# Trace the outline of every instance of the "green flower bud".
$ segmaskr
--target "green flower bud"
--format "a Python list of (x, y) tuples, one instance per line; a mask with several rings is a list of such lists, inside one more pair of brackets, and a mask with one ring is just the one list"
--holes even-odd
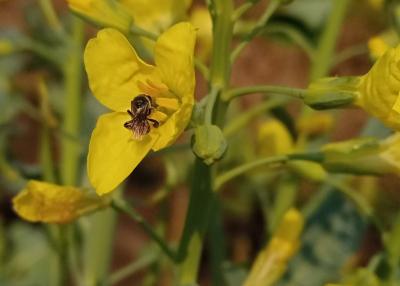
[(400, 165), (399, 161), (400, 155), (400, 134), (395, 134), (384, 140), (380, 141), (374, 138), (362, 138), (336, 143), (332, 143), (327, 145), (322, 148), (323, 158), (322, 164), (324, 168), (331, 172), (349, 173), (356, 174), (374, 174), (376, 175), (392, 173), (396, 174), (400, 174)]
[(330, 77), (317, 80), (311, 83), (308, 88), (308, 92), (304, 99), (304, 103), (315, 109), (329, 109), (342, 107), (351, 105), (357, 97), (359, 82), (361, 80), (357, 77)]
[(195, 129), (192, 145), (193, 152), (199, 157), (203, 159), (208, 166), (221, 158), (225, 152), (227, 148), (227, 143), (225, 138), (221, 130), (218, 126), (214, 125), (201, 125)]

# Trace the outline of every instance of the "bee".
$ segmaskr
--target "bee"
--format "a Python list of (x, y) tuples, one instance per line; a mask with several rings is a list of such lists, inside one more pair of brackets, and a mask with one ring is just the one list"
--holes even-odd
[(124, 123), (124, 127), (132, 131), (134, 138), (139, 140), (143, 138), (142, 137), (150, 132), (151, 127), (150, 122), (154, 128), (159, 128), (159, 122), (153, 119), (148, 118), (157, 106), (153, 101), (151, 97), (145, 94), (140, 94), (134, 98), (131, 102), (131, 109), (126, 111), (130, 115), (132, 119)]

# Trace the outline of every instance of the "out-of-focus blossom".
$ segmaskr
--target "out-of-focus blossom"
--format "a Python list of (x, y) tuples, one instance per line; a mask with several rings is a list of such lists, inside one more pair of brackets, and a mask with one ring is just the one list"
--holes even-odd
[(193, 11), (190, 16), (190, 21), (197, 30), (197, 35), (196, 54), (201, 60), (205, 61), (209, 58), (212, 48), (213, 39), (212, 38), (212, 20), (208, 9), (201, 7), (196, 7)]
[(95, 97), (113, 112), (100, 116), (91, 137), (88, 158), (88, 171), (89, 179), (98, 194), (104, 194), (113, 190), (125, 179), (147, 154), (151, 150), (156, 151), (171, 145), (184, 130), (190, 120), (194, 101), (194, 93), (195, 83), (193, 59), (195, 40), (195, 30), (190, 23), (179, 23), (170, 28), (159, 37), (155, 45), (155, 66), (147, 64), (140, 59), (126, 38), (119, 31), (112, 29), (105, 29), (99, 32), (96, 38), (89, 41), (84, 54), (84, 59), (90, 87)]
[(396, 32), (393, 30), (389, 30), (385, 32), (371, 38), (368, 42), (368, 47), (370, 52), (371, 58), (375, 60), (384, 55), (385, 52), (389, 49), (394, 47), (399, 43), (399, 39)]
[(70, 9), (82, 17), (102, 27), (112, 27), (124, 32), (124, 33), (128, 33), (130, 29), (132, 20), (130, 15), (126, 9), (117, 1), (113, 0), (67, 0)]
[(300, 134), (309, 135), (314, 136), (312, 135), (317, 135), (325, 133), (331, 130), (333, 126), (334, 120), (332, 114), (320, 112), (317, 113), (315, 112), (310, 115), (311, 116), (302, 117), (296, 122), (296, 126), (299, 133)]
[(0, 56), (8, 55), (14, 51), (14, 45), (9, 41), (4, 39), (0, 39)]
[(304, 219), (301, 213), (295, 209), (290, 209), (285, 213), (279, 226), (266, 247), (261, 250), (251, 268), (249, 275), (243, 285), (246, 286), (265, 286), (274, 285), (286, 270), (288, 262), (298, 250), (300, 243), (300, 236), (302, 232), (304, 224)]
[(286, 154), (293, 152), (293, 141), (286, 127), (279, 121), (274, 119), (271, 119), (263, 123), (262, 123), (258, 129), (258, 136), (257, 140), (259, 148), (259, 154), (265, 156), (270, 156)]
[(120, 0), (119, 3), (126, 9), (133, 19), (134, 23), (141, 28), (156, 33), (160, 33), (164, 31), (174, 24), (186, 18), (187, 11), (191, 4), (192, 0)]
[(16, 213), (24, 219), (33, 222), (56, 223), (68, 223), (84, 215), (109, 205), (109, 201), (105, 198), (101, 198), (95, 195), (90, 195), (82, 189), (74, 187), (57, 185), (45, 182), (31, 180), (19, 194), (13, 198), (13, 206)]

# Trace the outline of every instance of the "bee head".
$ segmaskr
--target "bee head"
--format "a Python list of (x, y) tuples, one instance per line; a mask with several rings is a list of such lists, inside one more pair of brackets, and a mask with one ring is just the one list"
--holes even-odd
[(149, 103), (149, 102), (148, 98), (144, 95), (139, 95), (133, 99), (133, 104), (136, 109), (140, 109), (146, 107)]

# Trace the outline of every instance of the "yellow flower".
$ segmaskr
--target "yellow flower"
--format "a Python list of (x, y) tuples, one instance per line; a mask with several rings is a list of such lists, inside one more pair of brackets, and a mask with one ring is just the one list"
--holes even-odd
[(208, 59), (210, 55), (212, 48), (213, 39), (212, 38), (212, 20), (209, 11), (203, 7), (199, 7), (194, 9), (190, 16), (190, 21), (197, 30), (197, 38), (196, 55), (204, 61)]
[(285, 126), (278, 120), (273, 119), (265, 122), (259, 127), (258, 132), (259, 153), (264, 156), (271, 156), (278, 155), (287, 154), (292, 152), (294, 147), (292, 138)]
[(377, 10), (382, 10), (384, 5), (384, 0), (368, 0), (369, 5), (373, 8)]
[(105, 194), (116, 188), (133, 170), (151, 149), (156, 151), (171, 145), (183, 131), (190, 119), (194, 102), (194, 91), (195, 83), (193, 61), (193, 54), (195, 42), (195, 31), (190, 23), (180, 23), (173, 26), (160, 36), (155, 45), (155, 66), (147, 64), (140, 59), (125, 37), (117, 31), (112, 29), (105, 29), (99, 32), (96, 38), (89, 41), (84, 54), (84, 59), (90, 87), (96, 98), (104, 105), (115, 112), (103, 115), (99, 118), (90, 140), (88, 159), (88, 173), (90, 181), (98, 194)]
[(359, 94), (355, 104), (362, 107), (368, 112), (379, 119), (388, 126), (400, 131), (400, 45), (395, 48), (390, 49), (380, 58), (379, 58), (371, 69), (366, 75), (362, 76), (358, 88)]
[(13, 205), (15, 212), (24, 219), (33, 222), (58, 223), (67, 223), (83, 215), (103, 207), (107, 206), (109, 202), (96, 196), (92, 196), (88, 194), (81, 189), (75, 187), (61, 186), (45, 182), (31, 180), (19, 194), (13, 198)]
[(302, 117), (296, 122), (296, 126), (299, 133), (303, 135), (318, 135), (326, 132), (332, 129), (334, 121), (332, 114), (320, 112), (314, 112), (309, 116)]
[(103, 27), (112, 27), (120, 30), (126, 33), (128, 32), (131, 26), (132, 19), (128, 12), (115, 0), (67, 0), (70, 9), (82, 17)]
[(11, 54), (15, 49), (14, 45), (9, 41), (5, 39), (0, 39), (0, 56), (5, 55)]
[(398, 42), (398, 38), (397, 33), (393, 30), (389, 30), (377, 36), (371, 38), (368, 42), (368, 46), (372, 59), (376, 60), (378, 58), (384, 55), (385, 52), (389, 49), (395, 46)]
[(278, 228), (267, 245), (258, 255), (243, 286), (264, 286), (275, 285), (276, 281), (284, 274), (289, 260), (295, 254), (298, 249), (300, 244), (300, 240), (299, 238), (302, 232), (304, 224), (304, 219), (300, 212), (295, 209), (290, 209), (285, 214)]
[(192, 0), (120, 0), (119, 3), (124, 6), (131, 16), (135, 24), (141, 28), (156, 33), (161, 33), (178, 21), (185, 19), (186, 13), (191, 4)]

